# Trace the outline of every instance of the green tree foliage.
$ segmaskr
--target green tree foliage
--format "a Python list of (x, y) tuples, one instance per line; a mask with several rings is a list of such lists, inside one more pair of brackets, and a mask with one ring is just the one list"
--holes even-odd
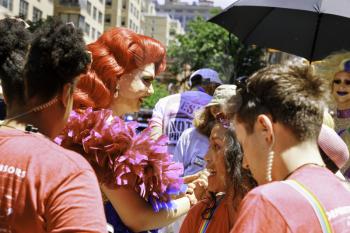
[(169, 69), (172, 73), (177, 73), (180, 71), (183, 64), (187, 63), (191, 65), (193, 70), (205, 67), (212, 68), (218, 71), (226, 82), (232, 83), (234, 78), (244, 75), (248, 75), (259, 69), (266, 64), (262, 61), (263, 50), (253, 46), (245, 46), (233, 35), (223, 28), (215, 24), (207, 22), (202, 18), (197, 18), (188, 24), (188, 31), (186, 34), (177, 36), (177, 41), (171, 44), (168, 50), (168, 58), (170, 62)]
[(159, 99), (169, 95), (169, 93), (166, 85), (161, 83), (157, 80), (156, 80), (154, 81), (153, 82), (154, 94), (145, 99), (145, 100), (142, 105), (142, 108), (151, 109), (153, 109), (155, 105), (158, 101)]

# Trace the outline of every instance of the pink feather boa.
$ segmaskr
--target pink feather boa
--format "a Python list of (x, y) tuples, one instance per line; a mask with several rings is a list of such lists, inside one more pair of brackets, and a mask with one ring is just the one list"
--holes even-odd
[(164, 200), (168, 197), (167, 193), (171, 190), (179, 190), (183, 182), (180, 176), (183, 172), (183, 167), (181, 164), (172, 162), (171, 155), (167, 153), (167, 139), (164, 135), (155, 141), (150, 138), (150, 128), (146, 129), (139, 134), (136, 133), (137, 122), (125, 122), (118, 117), (114, 116), (111, 110), (101, 110), (95, 111), (90, 108), (81, 113), (73, 111), (63, 132), (54, 140), (59, 144), (66, 148), (76, 151), (85, 157), (93, 167), (100, 182), (111, 188), (126, 185), (135, 189), (140, 195), (146, 199), (153, 198)]

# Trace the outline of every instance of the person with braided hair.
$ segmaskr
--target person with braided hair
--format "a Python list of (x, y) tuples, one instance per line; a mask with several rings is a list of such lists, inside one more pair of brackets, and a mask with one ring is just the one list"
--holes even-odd
[(74, 94), (74, 110), (64, 130), (57, 140), (63, 147), (74, 150), (83, 155), (93, 167), (97, 175), (103, 193), (106, 197), (105, 208), (107, 221), (114, 226), (115, 232), (140, 232), (159, 228), (167, 225), (186, 213), (192, 204), (196, 201), (193, 193), (185, 193), (182, 197), (172, 200), (168, 196), (177, 195), (182, 186), (182, 166), (171, 161), (171, 156), (167, 153), (166, 138), (162, 137), (156, 140), (152, 140), (149, 127), (139, 134), (135, 132), (135, 122), (125, 122), (120, 118), (126, 113), (138, 112), (144, 99), (154, 93), (152, 83), (156, 75), (164, 71), (166, 67), (166, 52), (164, 46), (155, 39), (139, 34), (125, 28), (114, 28), (107, 31), (87, 47), (92, 54), (93, 61), (89, 72), (85, 75), (81, 76)]
[(96, 177), (91, 167), (83, 157), (76, 153), (65, 149), (56, 144), (52, 141), (61, 131), (68, 118), (72, 105), (74, 87), (79, 75), (85, 73), (91, 60), (90, 55), (86, 52), (82, 31), (69, 24), (64, 24), (56, 20), (48, 22), (41, 27), (32, 35), (20, 20), (7, 18), (0, 21), (0, 77), (7, 106), (7, 116), (0, 126), (0, 232), (30, 233), (59, 232), (107, 232), (107, 224), (103, 212), (102, 198)]

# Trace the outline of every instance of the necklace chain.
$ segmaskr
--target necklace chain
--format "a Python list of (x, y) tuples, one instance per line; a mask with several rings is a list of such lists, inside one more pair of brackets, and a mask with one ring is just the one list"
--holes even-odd
[(17, 119), (24, 116), (29, 114), (33, 112), (38, 112), (43, 110), (44, 109), (49, 107), (57, 102), (58, 100), (57, 96), (55, 97), (49, 101), (45, 103), (31, 109), (27, 111), (14, 116), (7, 119), (3, 122), (7, 121), (8, 122), (12, 120)]

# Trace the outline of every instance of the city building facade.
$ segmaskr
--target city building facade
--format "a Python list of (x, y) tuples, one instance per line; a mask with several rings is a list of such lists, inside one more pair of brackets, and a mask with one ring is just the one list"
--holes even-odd
[(29, 20), (30, 21), (35, 22), (41, 19), (45, 19), (49, 16), (53, 16), (54, 5), (52, 0), (0, 0), (0, 19), (8, 16), (12, 16), (16, 17), (18, 16), (25, 20)]
[(129, 28), (138, 33), (142, 33), (141, 24), (141, 20), (142, 2), (143, 0), (106, 0), (105, 9), (105, 13), (104, 30), (107, 30), (112, 27), (125, 27)]
[(72, 22), (80, 27), (84, 32), (84, 38), (87, 44), (94, 41), (103, 33), (104, 29), (104, 20), (105, 0), (54, 0), (54, 15), (59, 17), (65, 22)]
[(163, 43), (165, 46), (169, 46), (170, 43), (175, 40), (176, 35), (183, 34), (184, 34), (184, 30), (181, 25), (181, 24), (178, 20), (174, 20), (169, 17), (169, 15), (165, 14), (150, 15), (148, 14), (149, 15), (144, 15), (144, 22), (143, 26), (144, 34), (151, 37), (156, 39)]
[(207, 20), (212, 16), (212, 10), (215, 9), (221, 10), (221, 8), (214, 6), (214, 1), (204, 0), (198, 0), (198, 2), (194, 2), (190, 4), (186, 2), (182, 2), (181, 0), (165, 0), (165, 3), (162, 5), (158, 4), (158, 1), (155, 1), (156, 5), (156, 11), (159, 13), (164, 13), (168, 14), (173, 19), (178, 19), (183, 27), (186, 31), (188, 22), (198, 17), (202, 17)]

